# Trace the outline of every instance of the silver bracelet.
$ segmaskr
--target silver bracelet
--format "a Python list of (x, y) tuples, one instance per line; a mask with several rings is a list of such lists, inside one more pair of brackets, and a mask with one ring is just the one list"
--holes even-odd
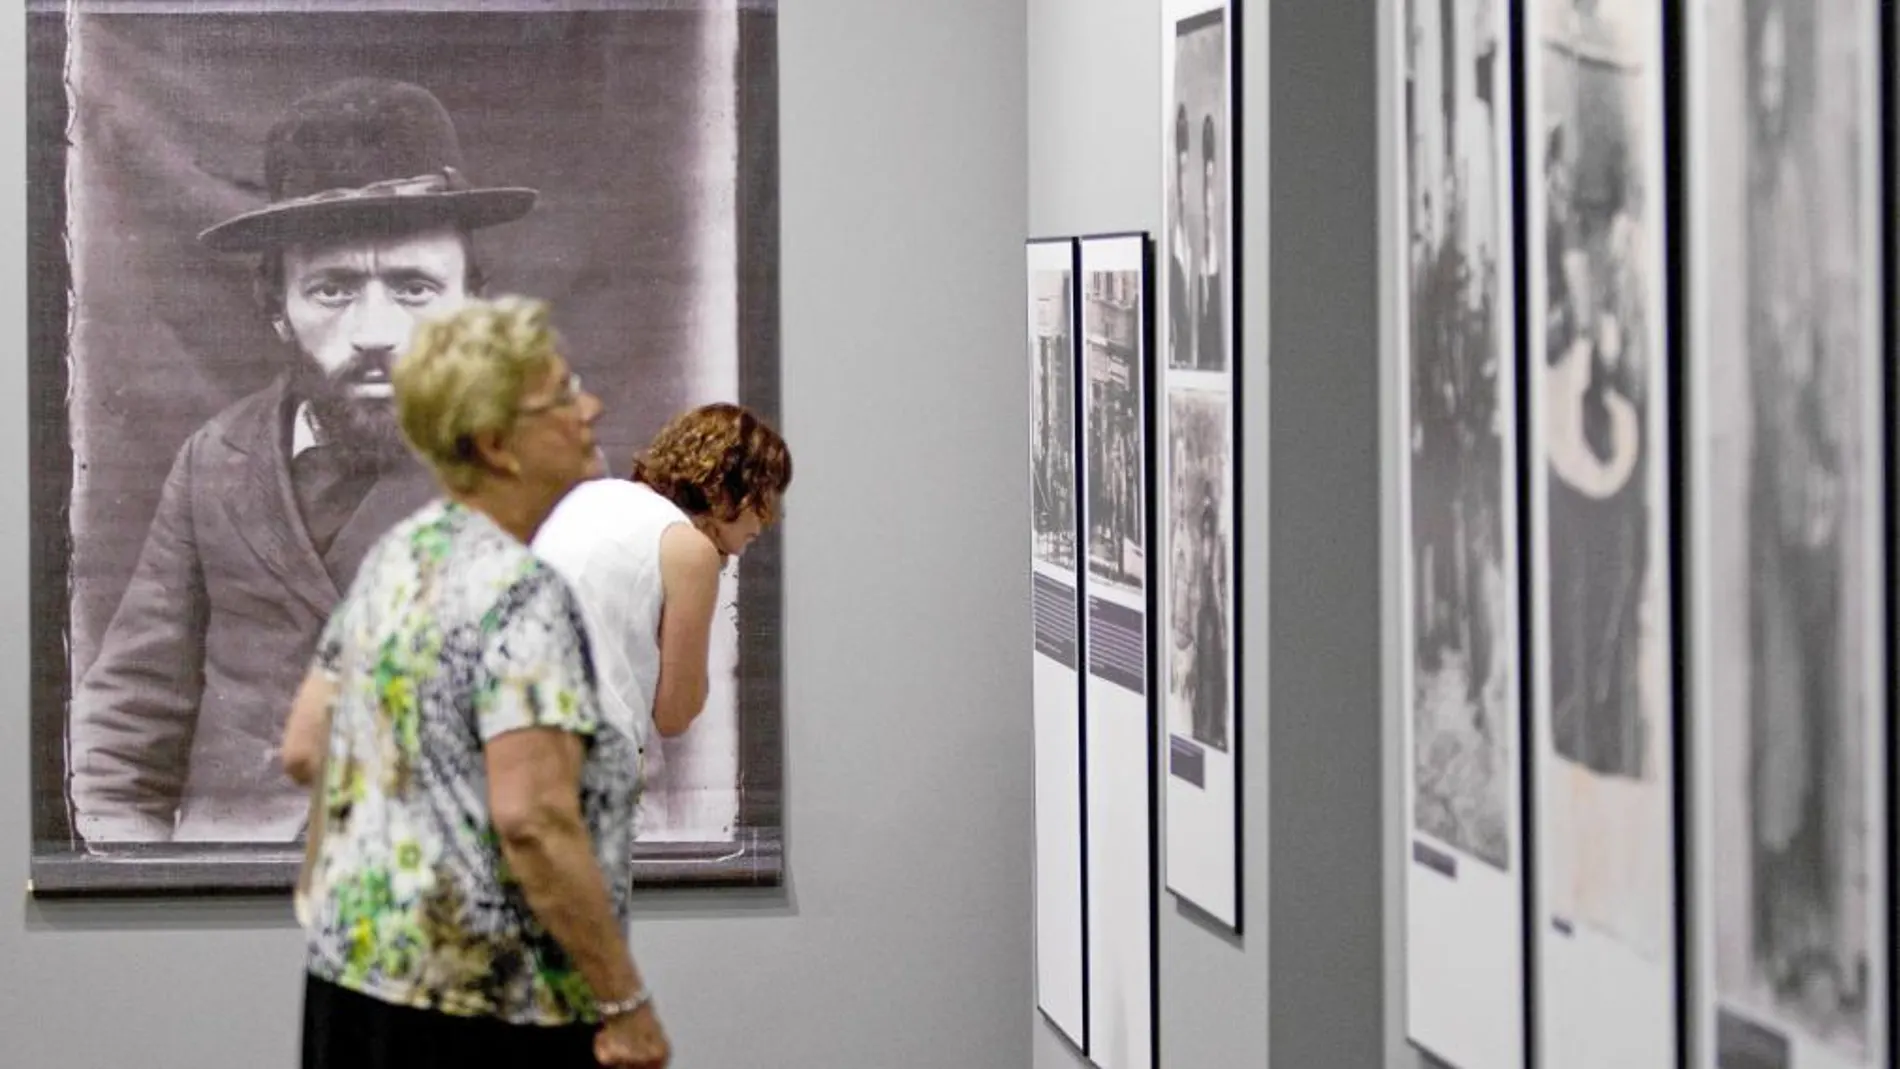
[(643, 987), (629, 997), (619, 1001), (597, 1001), (597, 1010), (602, 1020), (633, 1014), (652, 1001), (651, 993)]

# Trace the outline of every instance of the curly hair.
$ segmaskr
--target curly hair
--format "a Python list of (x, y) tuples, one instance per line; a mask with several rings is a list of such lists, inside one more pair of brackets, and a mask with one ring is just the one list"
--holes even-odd
[(776, 430), (752, 411), (740, 405), (722, 402), (703, 405), (678, 415), (659, 431), (646, 450), (634, 458), (632, 480), (649, 486), (691, 515), (708, 515), (727, 523), (752, 510), (768, 525), (777, 519), (777, 502), (792, 482), (793, 466), (789, 448)]
[(524, 390), (553, 364), (559, 343), (545, 302), (505, 295), (492, 301), (472, 300), (448, 315), (419, 324), (411, 346), (391, 370), (398, 420), (407, 442), (449, 488), (463, 492), (473, 489), (482, 472), (472, 444), (477, 434), (511, 428)]

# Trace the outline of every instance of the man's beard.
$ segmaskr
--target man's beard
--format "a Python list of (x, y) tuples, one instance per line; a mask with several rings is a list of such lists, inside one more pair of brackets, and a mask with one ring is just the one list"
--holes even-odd
[(375, 471), (390, 467), (408, 457), (408, 448), (397, 421), (392, 397), (352, 397), (350, 389), (368, 362), (357, 357), (334, 375), (327, 374), (313, 357), (299, 349), (293, 359), (291, 388), (294, 398), (307, 404), (325, 445), (333, 448), (350, 464)]

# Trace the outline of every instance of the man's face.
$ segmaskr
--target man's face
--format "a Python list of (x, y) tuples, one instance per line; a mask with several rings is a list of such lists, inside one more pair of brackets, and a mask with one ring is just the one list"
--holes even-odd
[(395, 429), (389, 369), (409, 343), (419, 319), (450, 311), (466, 300), (467, 248), (461, 236), (451, 228), (387, 237), (371, 237), (287, 248), (283, 253), (284, 319), (289, 341), (298, 348), (297, 388), (328, 432), (348, 446), (354, 440), (367, 447), (401, 445)]

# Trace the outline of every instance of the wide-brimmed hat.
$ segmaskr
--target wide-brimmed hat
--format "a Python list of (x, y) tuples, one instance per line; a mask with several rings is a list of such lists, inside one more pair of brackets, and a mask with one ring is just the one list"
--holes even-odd
[(336, 83), (298, 100), (270, 130), (265, 151), (265, 183), (269, 204), (214, 225), (198, 236), (207, 247), (224, 252), (253, 252), (288, 244), (449, 225), (475, 229), (520, 219), (534, 207), (538, 191), (520, 187), (476, 188), (466, 176), (458, 137), (448, 112), (433, 94), (419, 86), (394, 80), (357, 78)]

